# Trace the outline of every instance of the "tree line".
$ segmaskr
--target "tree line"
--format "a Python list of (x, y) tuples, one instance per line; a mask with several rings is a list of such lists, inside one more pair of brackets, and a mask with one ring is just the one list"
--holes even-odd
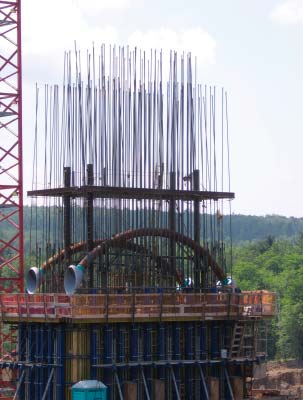
[[(224, 216), (222, 222), (223, 232), (223, 236), (228, 242), (232, 237), (233, 244), (237, 246), (252, 241), (258, 241), (271, 236), (277, 239), (285, 239), (290, 240), (297, 237), (303, 230), (303, 218), (287, 217), (276, 215), (259, 216), (247, 215), (241, 215), (233, 214), (230, 216)], [(26, 251), (28, 251), (30, 232), (30, 227), (32, 227), (32, 238), (41, 237), (45, 223), (45, 209), (42, 207), (33, 210), (28, 206), (24, 206), (24, 225), (25, 247)], [(3, 222), (0, 227), (0, 237), (5, 239), (9, 237), (11, 232), (14, 228), (8, 223)], [(54, 209), (49, 212), (49, 218), (55, 220), (56, 211)], [(204, 219), (207, 223), (213, 216), (209, 215)], [(165, 219), (167, 217), (163, 211), (161, 218)], [(185, 214), (183, 222), (187, 223)], [(105, 221), (105, 225), (109, 227), (108, 221)], [(134, 212), (130, 210), (130, 214)]]
[[(270, 358), (303, 358), (303, 227), (303, 218), (287, 217), (272, 215), (262, 217), (258, 216), (232, 215), (223, 218), (224, 237), (229, 241), (231, 234), (233, 243), (232, 273), (239, 287), (243, 290), (263, 289), (277, 292), (278, 298), (278, 316), (269, 322), (268, 341), (268, 352)], [(34, 231), (32, 240), (42, 235), (43, 228), (43, 210), (35, 210), (34, 221), (30, 207), (24, 207), (24, 231), (26, 259), (29, 255), (30, 229), (31, 224)], [(10, 225), (1, 224), (0, 238), (6, 239), (10, 234)]]
[(290, 358), (303, 359), (303, 289), (302, 285), (303, 281), (303, 235), (302, 233), (292, 240), (286, 239), (277, 239), (271, 236), (253, 243), (246, 243), (235, 247), (233, 253), (233, 275), (237, 283), (242, 290), (246, 290), (263, 289), (276, 292), (278, 300), (278, 312), (276, 317), (269, 322), (268, 339), (268, 350), (269, 358), (274, 358), (285, 359)]

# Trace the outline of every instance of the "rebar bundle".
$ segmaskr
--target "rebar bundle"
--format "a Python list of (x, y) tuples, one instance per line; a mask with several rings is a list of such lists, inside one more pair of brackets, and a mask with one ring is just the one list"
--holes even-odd
[[(193, 73), (193, 62), (190, 54), (178, 56), (176, 52), (171, 52), (168, 71), (163, 67), (162, 52), (151, 51), (149, 55), (136, 49), (110, 47), (107, 53), (103, 45), (99, 56), (95, 56), (95, 49), (87, 53), (85, 69), (78, 49), (73, 55), (66, 53), (63, 86), (45, 86), (43, 125), (39, 118), (39, 98), (37, 90), (37, 114), (33, 189), (41, 188), (40, 181), (45, 190), (43, 203), (33, 201), (33, 205), (44, 205), (43, 209), (35, 208), (36, 212), (42, 213), (43, 230), (41, 235), (31, 238), (31, 253), (36, 255), (35, 265), (40, 265), (65, 248), (65, 254), (58, 260), (60, 265), (50, 275), (52, 284), (48, 289), (54, 291), (60, 290), (60, 278), (67, 263), (76, 259), (66, 247), (85, 242), (82, 252), (92, 250), (96, 242), (108, 239), (121, 232), (140, 228), (167, 229), (193, 239), (200, 244), (225, 268), (225, 260), (223, 238), (223, 213), (230, 208), (222, 196), (215, 196), (218, 191), (230, 190), (229, 170), (227, 98), (223, 88), (218, 102), (216, 88), (198, 84)], [(153, 238), (134, 239), (137, 249), (114, 250), (116, 269), (109, 281), (101, 283), (99, 273), (87, 284), (90, 288), (127, 285), (128, 279), (123, 271), (132, 270), (132, 287), (157, 286), (176, 287), (180, 280), (194, 281), (194, 253), (181, 245), (178, 249), (170, 238)], [(102, 196), (84, 191), (64, 196), (63, 192), (55, 194), (50, 190), (58, 188), (84, 188), (88, 186), (101, 188), (108, 193)], [(199, 287), (214, 284), (216, 278), (213, 274), (207, 277), (207, 267), (203, 267), (205, 278), (199, 280)], [(158, 280), (154, 274), (166, 263), (173, 265)], [(148, 265), (148, 269), (138, 275), (135, 263)], [(194, 193), (209, 193), (205, 198), (195, 198)], [(67, 221), (63, 205), (71, 208)], [(44, 162), (44, 177), (40, 173), (40, 162)], [(98, 265), (106, 264), (104, 253)], [(32, 220), (33, 228), (38, 217), (36, 213)], [(192, 197), (184, 197), (184, 191), (192, 193)], [(171, 193), (171, 197), (165, 197), (164, 191)], [(82, 259), (77, 252), (77, 260)]]

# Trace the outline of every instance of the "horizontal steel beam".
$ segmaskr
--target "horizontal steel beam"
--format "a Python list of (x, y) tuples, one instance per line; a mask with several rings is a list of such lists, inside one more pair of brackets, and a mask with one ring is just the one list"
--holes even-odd
[(97, 368), (101, 368), (112, 369), (128, 367), (127, 368), (135, 367), (139, 368), (144, 367), (156, 367), (161, 366), (170, 368), (172, 366), (183, 366), (185, 367), (189, 365), (199, 366), (200, 365), (225, 365), (232, 364), (237, 365), (250, 363), (254, 363), (264, 359), (264, 357), (243, 358), (239, 358), (225, 359), (219, 359), (197, 360), (171, 360), (149, 361), (127, 362), (104, 364), (95, 364), (91, 367)]
[(188, 190), (174, 190), (142, 188), (121, 187), (105, 186), (82, 186), (80, 187), (57, 188), (36, 190), (27, 192), (28, 196), (33, 197), (64, 197), (69, 196), (73, 198), (86, 197), (91, 194), (95, 198), (101, 198), (134, 199), (141, 200), (145, 199), (156, 200), (172, 200), (197, 201), (227, 199), (234, 199), (236, 195), (232, 192), (198, 191)]

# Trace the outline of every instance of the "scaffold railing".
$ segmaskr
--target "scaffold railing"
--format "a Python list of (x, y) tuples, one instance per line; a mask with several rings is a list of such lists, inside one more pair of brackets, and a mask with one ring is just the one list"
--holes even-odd
[(259, 317), (270, 317), (276, 314), (276, 294), (265, 290), (239, 293), (164, 293), (88, 294), (81, 294), (70, 296), (63, 294), (39, 294), (35, 295), (21, 294), (1, 294), (0, 299), (0, 315), (3, 320), (17, 319), (24, 319), (35, 320), (41, 318), (55, 321), (68, 318), (75, 320), (86, 320), (87, 322), (99, 320), (109, 321), (154, 320), (189, 320), (198, 318), (202, 320), (213, 319), (235, 319)]

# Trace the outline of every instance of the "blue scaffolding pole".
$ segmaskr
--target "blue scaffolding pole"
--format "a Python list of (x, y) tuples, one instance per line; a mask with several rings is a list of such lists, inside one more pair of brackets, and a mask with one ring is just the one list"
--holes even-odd
[[(55, 340), (54, 329), (51, 323), (46, 326), (47, 336), (46, 334), (47, 340), (47, 357), (46, 359), (48, 364), (47, 371), (47, 375), (50, 376), (52, 368), (51, 365), (55, 363), (54, 354), (54, 344)], [(53, 386), (51, 385), (48, 391), (48, 395), (47, 400), (52, 400), (53, 398)]]
[[(111, 325), (107, 325), (103, 327), (104, 347), (104, 364), (108, 364), (112, 365), (113, 361), (113, 326)], [(104, 382), (105, 384), (108, 388), (108, 397), (111, 398), (113, 390), (113, 375), (111, 370), (107, 368), (104, 372)]]
[[(130, 358), (131, 362), (138, 362), (139, 358), (139, 328), (138, 324), (134, 324), (131, 326), (130, 333)], [(130, 377), (132, 381), (136, 382), (139, 387), (139, 371), (137, 367), (133, 367), (130, 371)]]
[(98, 334), (97, 324), (96, 326), (95, 324), (91, 326), (90, 337), (90, 366), (91, 364), (90, 371), (91, 379), (95, 380), (96, 378), (97, 380), (97, 371), (95, 367), (93, 366), (97, 364), (97, 332)]
[[(145, 361), (151, 361), (152, 359), (152, 324), (148, 323), (144, 326), (144, 342), (143, 357)], [(143, 377), (146, 381), (146, 392), (151, 393), (152, 370), (150, 366), (147, 366), (142, 370), (143, 372)], [(148, 395), (146, 394), (147, 399), (148, 399)]]
[(63, 325), (59, 325), (57, 329), (57, 363), (59, 366), (57, 369), (57, 380), (56, 385), (57, 389), (57, 399), (60, 400), (64, 400), (65, 398), (65, 363), (66, 359), (65, 354), (65, 329)]
[[(185, 331), (185, 359), (188, 360), (192, 360), (194, 355), (193, 352), (193, 335), (194, 329), (192, 321), (187, 323), (186, 322), (184, 327)], [(193, 387), (193, 368), (191, 365), (186, 368), (185, 369), (185, 389), (186, 397), (188, 400), (193, 399), (194, 394)]]
[[(173, 345), (174, 343), (173, 350), (174, 348), (173, 359), (176, 360), (180, 360), (181, 358), (181, 328), (180, 323), (175, 323), (172, 328), (173, 330), (172, 334), (173, 336)], [(181, 373), (180, 366), (176, 365), (178, 366), (175, 366), (175, 374), (176, 384), (179, 390), (180, 390), (181, 377)]]
[[(160, 361), (165, 360), (165, 325), (162, 323), (160, 323), (158, 327), (158, 335), (157, 339), (158, 343), (157, 342), (158, 348), (158, 360)], [(159, 367), (158, 372), (158, 378), (162, 380), (166, 379), (165, 378), (165, 368), (163, 367)]]

